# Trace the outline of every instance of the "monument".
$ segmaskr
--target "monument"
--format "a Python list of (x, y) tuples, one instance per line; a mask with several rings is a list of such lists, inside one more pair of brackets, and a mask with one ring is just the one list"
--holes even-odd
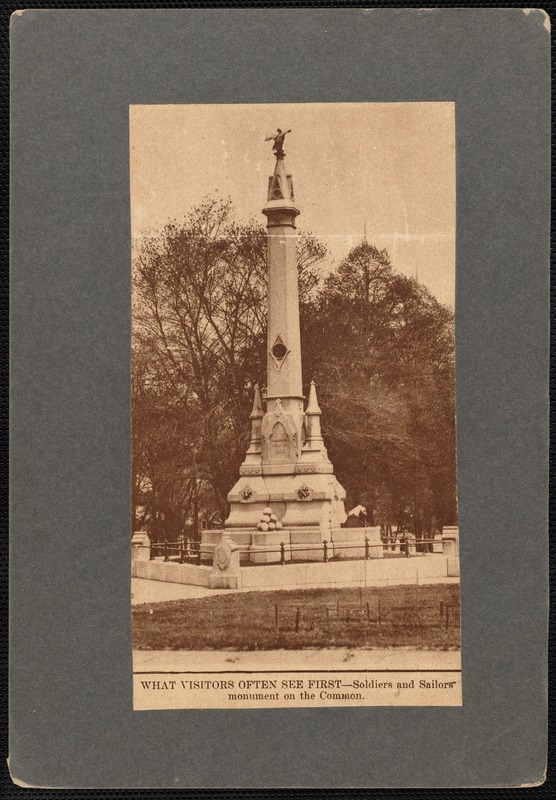
[[(225, 537), (239, 545), (242, 562), (269, 563), (283, 560), (323, 560), (323, 541), (330, 543), (332, 556), (334, 543), (348, 540), (353, 532), (340, 528), (346, 517), (343, 503), (345, 491), (336, 479), (322, 438), (319, 407), (315, 384), (311, 381), (306, 407), (302, 384), (301, 351), (296, 250), (296, 218), (300, 212), (295, 203), (292, 177), (287, 168), (283, 146), (286, 133), (279, 129), (272, 138), (276, 161), (273, 175), (269, 178), (267, 200), (263, 213), (267, 219), (268, 271), (267, 372), (267, 390), (264, 400), (259, 386), (255, 386), (251, 422), (251, 440), (237, 481), (228, 495), (230, 512), (225, 524)], [(203, 546), (216, 545), (222, 532), (204, 531)]]

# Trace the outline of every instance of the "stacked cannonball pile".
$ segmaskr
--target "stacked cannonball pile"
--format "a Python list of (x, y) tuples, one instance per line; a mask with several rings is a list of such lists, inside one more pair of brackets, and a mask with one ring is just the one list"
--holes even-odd
[(268, 531), (281, 530), (283, 526), (281, 522), (277, 520), (276, 514), (275, 516), (269, 507), (263, 509), (262, 516), (256, 528), (260, 531)]

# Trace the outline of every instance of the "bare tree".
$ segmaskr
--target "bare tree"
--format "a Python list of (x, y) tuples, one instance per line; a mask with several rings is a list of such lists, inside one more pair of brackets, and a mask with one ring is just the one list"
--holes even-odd
[(395, 272), (387, 252), (365, 243), (353, 249), (325, 283), (314, 304), (304, 316), (304, 374), (311, 374), (319, 384), (319, 397), (323, 411), (323, 429), (339, 479), (347, 489), (350, 502), (366, 504), (371, 520), (375, 509), (398, 524), (410, 524), (419, 536), (456, 519), (455, 384), (453, 313), (437, 302), (419, 282)]
[[(134, 354), (134, 466), (137, 482), (145, 469), (152, 482), (152, 504), (161, 495), (160, 481), (174, 492), (171, 502), (185, 519), (201, 484), (206, 502), (226, 513), (226, 496), (234, 480), (248, 443), (248, 420), (255, 381), (263, 384), (266, 364), (266, 231), (256, 223), (239, 224), (234, 221), (230, 202), (210, 199), (192, 211), (183, 223), (169, 223), (159, 235), (145, 238), (134, 247)], [(315, 267), (327, 251), (311, 237), (301, 237), (299, 251), (300, 294), (302, 299), (314, 292), (319, 280)], [(179, 521), (172, 519), (172, 527), (179, 527)], [(147, 442), (149, 459), (146, 464)]]

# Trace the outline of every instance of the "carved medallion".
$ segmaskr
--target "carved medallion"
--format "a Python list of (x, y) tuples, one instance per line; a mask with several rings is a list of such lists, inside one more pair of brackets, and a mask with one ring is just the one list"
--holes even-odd
[(224, 571), (229, 567), (232, 553), (230, 546), (222, 541), (217, 544), (214, 553), (214, 564), (219, 570)]
[(307, 500), (311, 499), (312, 495), (312, 490), (307, 484), (303, 484), (297, 489), (297, 494), (300, 500)]

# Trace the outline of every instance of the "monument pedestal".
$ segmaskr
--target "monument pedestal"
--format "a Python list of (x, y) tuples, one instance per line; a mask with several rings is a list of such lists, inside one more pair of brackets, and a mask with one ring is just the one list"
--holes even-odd
[(366, 554), (365, 543), (366, 529), (363, 527), (355, 528), (338, 528), (332, 531), (332, 544), (330, 553), (331, 557), (344, 559), (355, 558), (365, 558)]
[[(283, 561), (290, 561), (290, 532), (286, 530), (280, 531), (256, 532), (251, 534), (252, 542), (249, 548), (249, 561), (252, 563), (262, 564), (281, 563), (283, 551)], [(282, 552), (282, 544), (284, 547)]]
[[(332, 542), (332, 529), (338, 529), (345, 518), (344, 504), (345, 492), (332, 473), (309, 473), (305, 471), (299, 474), (242, 475), (229, 494), (230, 512), (225, 524), (226, 533), (241, 548), (241, 562), (271, 563), (280, 562), (280, 544), (285, 543), (285, 560), (321, 560), (323, 556), (323, 541)], [(257, 528), (266, 508), (276, 517), (282, 529), (263, 531)], [(203, 533), (203, 546), (210, 545), (214, 541), (213, 532), (207, 531)], [(277, 551), (265, 554), (265, 549)]]

